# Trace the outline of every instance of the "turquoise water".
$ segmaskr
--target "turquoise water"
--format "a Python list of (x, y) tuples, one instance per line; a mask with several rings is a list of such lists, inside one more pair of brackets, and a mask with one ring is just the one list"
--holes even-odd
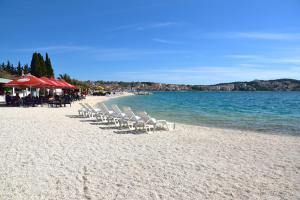
[(300, 135), (300, 92), (192, 92), (189, 91), (185, 92), (155, 92), (149, 96), (131, 96), (113, 99), (108, 102), (108, 104), (117, 104), (121, 106), (129, 106), (136, 111), (145, 111), (154, 117), (160, 119), (165, 119), (176, 122), (196, 125), (200, 125), (238, 129), (244, 129), (272, 133), (280, 133), (296, 135)]

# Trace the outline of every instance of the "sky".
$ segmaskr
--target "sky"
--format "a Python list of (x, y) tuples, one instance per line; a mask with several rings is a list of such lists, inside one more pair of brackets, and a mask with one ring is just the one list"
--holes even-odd
[(10, 61), (16, 65), (19, 60), (23, 64), (30, 63), (33, 52), (49, 53), (56, 76), (66, 73), (77, 79), (84, 80), (142, 81), (184, 84), (210, 84), (235, 81), (250, 81), (256, 79), (266, 79), (289, 78), (300, 79), (300, 0), (160, 0), (46, 0), (0, 0), (0, 63)]

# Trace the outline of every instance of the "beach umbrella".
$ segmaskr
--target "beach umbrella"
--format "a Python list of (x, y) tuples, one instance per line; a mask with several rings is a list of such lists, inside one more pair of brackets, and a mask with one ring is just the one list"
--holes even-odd
[[(47, 77), (41, 77), (40, 79), (44, 80), (48, 85), (50, 86), (46, 88), (50, 88), (53, 90), (54, 93), (54, 88), (58, 88), (61, 86), (59, 84)], [(44, 90), (45, 95), (46, 93), (46, 89), (45, 87)]]
[(58, 88), (61, 86), (59, 84), (47, 77), (41, 77), (40, 79), (46, 82), (49, 86), (49, 87), (54, 88)]
[(55, 80), (63, 86), (63, 88), (68, 89), (70, 89), (70, 86), (65, 82), (60, 79)]
[(67, 86), (57, 79), (51, 78), (49, 79), (57, 85), (57, 88), (67, 88)]
[(64, 83), (66, 85), (71, 89), (77, 89), (77, 87), (67, 82), (63, 79), (60, 79), (60, 81)]
[(15, 79), (9, 82), (4, 85), (6, 87), (15, 87), (24, 88), (28, 87), (33, 88), (47, 87), (48, 85), (48, 83), (41, 79), (29, 74), (30, 75), (26, 75), (18, 77)]
[[(52, 82), (52, 83), (56, 85), (54, 88), (59, 88), (64, 89), (62, 88), (67, 88), (67, 85), (63, 84), (62, 82), (57, 79), (51, 78), (48, 79)], [(55, 93), (54, 89), (53, 91), (53, 95)]]
[(32, 93), (32, 88), (42, 88), (50, 86), (48, 85), (50, 84), (45, 81), (30, 74), (26, 74), (28, 75), (25, 75), (18, 77), (13, 80), (9, 82), (4, 85), (6, 87), (26, 88), (30, 88), (30, 93)]

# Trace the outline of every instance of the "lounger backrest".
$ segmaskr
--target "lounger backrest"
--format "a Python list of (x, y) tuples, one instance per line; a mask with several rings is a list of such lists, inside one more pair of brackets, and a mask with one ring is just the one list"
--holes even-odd
[(123, 113), (122, 112), (117, 105), (112, 105), (112, 107), (113, 111), (119, 114)]
[(95, 111), (92, 106), (91, 106), (87, 103), (85, 103), (86, 107), (90, 110), (95, 112)]
[(78, 104), (80, 105), (84, 108), (86, 107), (81, 103)]
[(83, 108), (88, 109), (84, 104), (80, 103), (79, 103)]
[(141, 112), (137, 114), (139, 115), (137, 116), (140, 116), (143, 121), (147, 124), (148, 123), (153, 123), (153, 121), (151, 117), (145, 112)]
[(101, 110), (104, 110), (102, 111), (106, 114), (110, 114), (109, 110), (105, 104), (103, 102), (100, 106)]
[(102, 105), (105, 111), (108, 112), (109, 112), (109, 110), (105, 104), (103, 103)]
[(92, 107), (87, 103), (85, 103), (86, 107), (89, 107), (87, 108), (92, 109)]
[(135, 120), (135, 114), (133, 112), (130, 107), (125, 107), (123, 108), (124, 112), (130, 121), (131, 120)]
[(117, 105), (113, 105), (111, 106), (115, 116), (118, 117), (122, 117), (122, 112)]

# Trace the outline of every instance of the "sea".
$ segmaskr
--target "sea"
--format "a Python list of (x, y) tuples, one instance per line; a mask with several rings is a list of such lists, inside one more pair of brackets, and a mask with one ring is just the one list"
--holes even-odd
[(128, 106), (132, 108), (135, 112), (145, 111), (157, 119), (165, 119), (169, 121), (180, 123), (213, 127), (247, 130), (275, 134), (287, 134), (300, 136), (300, 92), (214, 92), (192, 91), (180, 91), (176, 92), (155, 92), (151, 95), (144, 96), (140, 95), (122, 97), (109, 100), (107, 104), (116, 104), (121, 107)]

